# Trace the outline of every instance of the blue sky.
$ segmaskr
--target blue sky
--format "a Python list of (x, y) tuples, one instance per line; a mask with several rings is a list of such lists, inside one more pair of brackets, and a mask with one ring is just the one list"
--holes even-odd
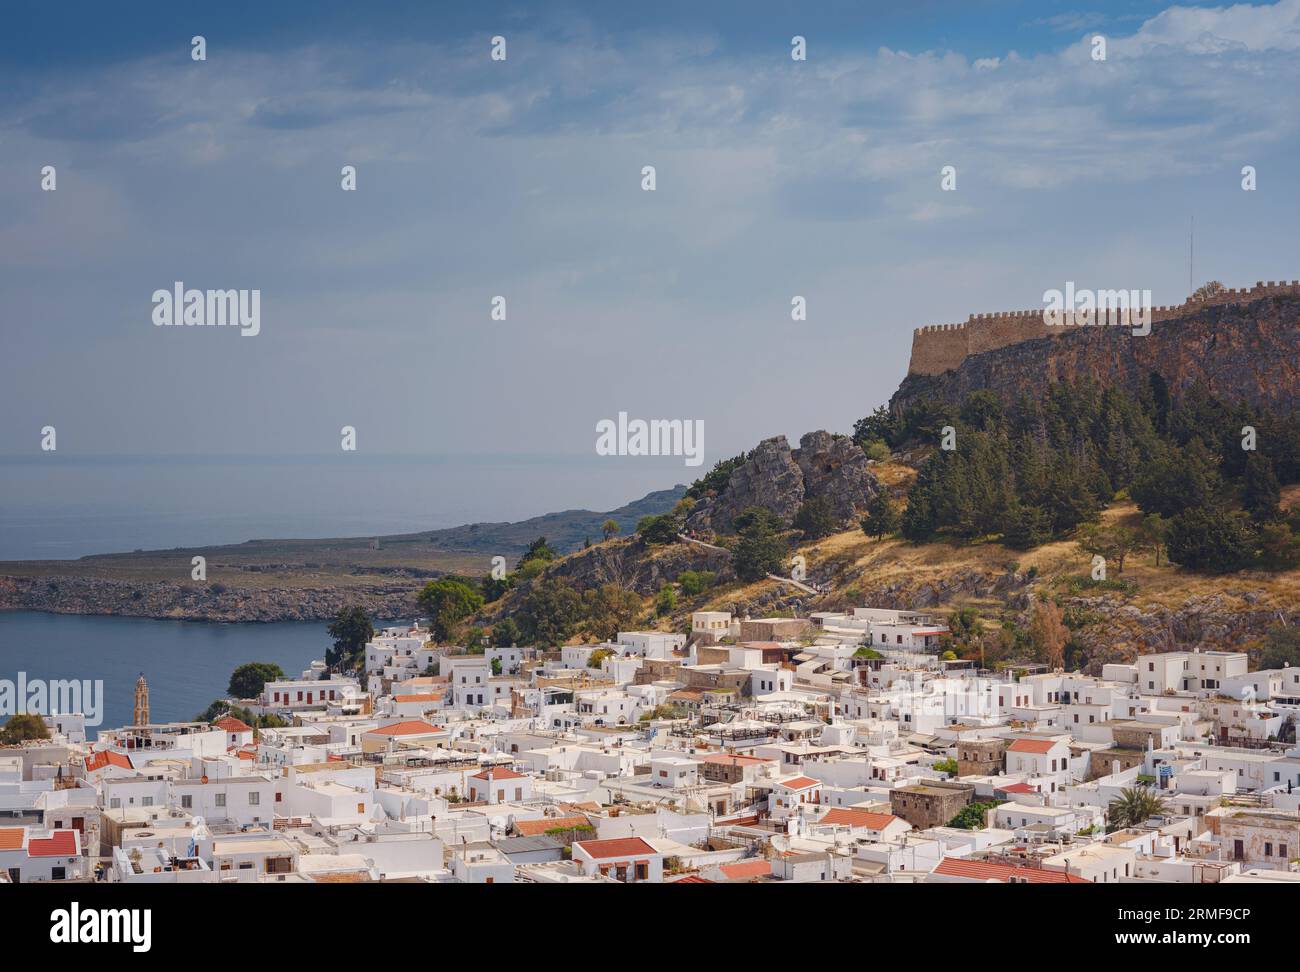
[[(775, 434), (843, 430), (889, 396), (905, 373), (912, 328), (981, 312), (1039, 306), (1048, 287), (1150, 288), (1158, 304), (1186, 296), (1188, 219), (1197, 219), (1197, 283), (1213, 277), (1233, 286), (1297, 276), (1300, 0), (1269, 5), (834, 3), (495, 4), (221, 3), (219, 11), (178, 4), (16, 6), (0, 39), (0, 261), (6, 353), (0, 359), (0, 454), (31, 454), (44, 424), (58, 427), (60, 452), (278, 456), (336, 451), (340, 426), (355, 425), (366, 450), (390, 454), (521, 453), (591, 455), (597, 421), (618, 414), (704, 420), (706, 465)], [(262, 333), (152, 327), (150, 294), (174, 282), (262, 290)], [(1109, 39), (1106, 63), (1091, 61), (1086, 39), (1099, 30)], [(358, 166), (358, 192), (339, 191), (341, 165)], [(39, 191), (40, 166), (58, 167), (58, 191)], [(791, 35), (808, 37), (808, 61), (789, 60)], [(507, 62), (488, 59), (491, 35), (507, 36)], [(808, 298), (809, 321), (790, 321), (791, 296)], [(508, 321), (489, 321), (489, 300), (507, 296)], [(939, 170), (957, 166), (958, 191), (940, 192)], [(190, 61), (191, 35), (206, 36), (208, 61)], [(1259, 190), (1240, 190), (1241, 166), (1258, 168)], [(639, 190), (644, 164), (657, 166), (657, 192)]]

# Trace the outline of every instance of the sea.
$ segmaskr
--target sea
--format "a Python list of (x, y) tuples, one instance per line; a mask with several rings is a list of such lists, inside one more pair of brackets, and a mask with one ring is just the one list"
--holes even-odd
[(250, 660), (278, 664), (291, 678), (300, 674), (315, 659), (322, 659), (331, 642), (324, 623), (216, 623), (19, 612), (0, 612), (0, 678), (18, 686), (21, 674), (29, 686), (35, 680), (76, 680), (102, 684), (102, 724), (87, 730), (92, 737), (99, 729), (115, 728), (132, 722), (135, 683), (142, 673), (149, 687), (151, 721), (191, 721), (213, 701), (224, 696), (231, 672)]

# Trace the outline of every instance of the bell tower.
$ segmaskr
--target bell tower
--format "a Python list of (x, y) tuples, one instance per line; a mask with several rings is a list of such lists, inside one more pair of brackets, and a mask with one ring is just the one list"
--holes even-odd
[(150, 723), (149, 693), (145, 676), (141, 673), (135, 685), (133, 725), (142, 726)]

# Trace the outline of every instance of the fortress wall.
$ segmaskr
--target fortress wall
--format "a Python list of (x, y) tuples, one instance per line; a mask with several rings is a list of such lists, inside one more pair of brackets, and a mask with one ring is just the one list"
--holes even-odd
[[(911, 357), (908, 370), (910, 374), (935, 375), (957, 368), (967, 355), (994, 350), (1027, 340), (1061, 333), (1071, 329), (1074, 325), (1046, 326), (1041, 309), (987, 314), (972, 314), (964, 324), (931, 325), (914, 330)], [(1251, 288), (1228, 289), (1203, 301), (1152, 307), (1151, 320), (1156, 322), (1177, 318), (1203, 307), (1216, 306), (1275, 296), (1300, 296), (1300, 281), (1261, 281)]]
[(928, 374), (939, 374), (957, 368), (968, 354), (968, 341), (966, 324), (940, 324), (915, 329), (909, 366), (909, 373)]

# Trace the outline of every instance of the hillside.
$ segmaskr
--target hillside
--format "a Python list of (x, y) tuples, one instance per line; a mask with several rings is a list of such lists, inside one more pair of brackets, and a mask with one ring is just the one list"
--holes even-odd
[[(415, 594), (429, 579), (451, 573), (475, 576), (487, 573), (494, 555), (513, 561), (539, 535), (561, 552), (575, 550), (588, 538), (600, 538), (602, 523), (613, 518), (624, 532), (632, 532), (641, 517), (665, 512), (682, 496), (685, 486), (654, 492), (612, 511), (567, 510), (516, 522), (482, 523), (402, 535), (315, 539), (260, 539), (238, 544), (88, 556), (72, 561), (0, 561), (0, 609), (196, 620), (249, 621), (321, 620), (348, 604), (360, 604), (378, 618), (409, 618), (415, 613)], [(191, 558), (202, 555), (207, 561), (207, 582), (191, 581)]]
[[(829, 588), (822, 596), (811, 596), (772, 579), (743, 584), (736, 577), (728, 555), (693, 544), (646, 545), (636, 538), (617, 538), (556, 561), (541, 578), (524, 584), (484, 610), (474, 622), (489, 625), (507, 616), (518, 616), (533, 585), (560, 577), (581, 590), (612, 582), (635, 591), (641, 600), (636, 626), (687, 632), (692, 611), (725, 610), (740, 616), (805, 616), (813, 611), (845, 609), (865, 604), (902, 609), (933, 609), (942, 616), (955, 609), (974, 608), (985, 631), (1027, 632), (1034, 601), (1043, 596), (1059, 599), (1071, 634), (1069, 663), (1095, 673), (1107, 662), (1131, 660), (1137, 653), (1151, 650), (1254, 648), (1269, 628), (1281, 623), (1300, 625), (1300, 568), (1281, 572), (1246, 571), (1206, 577), (1163, 562), (1157, 567), (1149, 553), (1130, 557), (1123, 572), (1098, 585), (1089, 578), (1090, 557), (1072, 540), (1049, 543), (1025, 553), (997, 544), (910, 543), (899, 539), (872, 540), (854, 529), (838, 532), (815, 543), (794, 543), (790, 554), (805, 557), (808, 579)], [(676, 581), (685, 570), (714, 572), (715, 586), (695, 597), (682, 597)], [(1127, 522), (1139, 515), (1132, 503), (1120, 502), (1102, 513), (1103, 523)], [(680, 592), (674, 610), (657, 615), (654, 595), (667, 584)], [(910, 477), (907, 467), (885, 463), (879, 474), (904, 484)], [(1285, 491), (1283, 506), (1300, 504), (1300, 486)], [(570, 641), (595, 641), (578, 633)]]

